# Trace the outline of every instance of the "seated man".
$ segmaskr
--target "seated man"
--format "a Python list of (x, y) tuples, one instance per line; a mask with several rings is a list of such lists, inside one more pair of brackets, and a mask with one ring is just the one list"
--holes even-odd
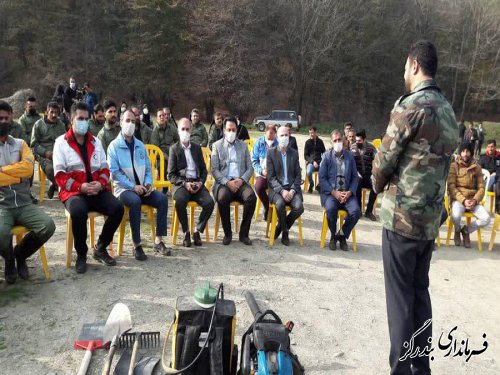
[(213, 188), (213, 195), (217, 201), (223, 228), (225, 235), (223, 241), (223, 245), (229, 245), (232, 240), (232, 233), (230, 217), (230, 203), (235, 200), (243, 203), (244, 208), (243, 217), (239, 233), (239, 240), (246, 245), (251, 245), (252, 241), (249, 238), (249, 233), (251, 221), (255, 210), (256, 201), (256, 197), (252, 188), (249, 184), (250, 179), (253, 174), (253, 170), (247, 145), (245, 142), (236, 139), (237, 129), (237, 120), (233, 117), (229, 117), (224, 120), (224, 138), (214, 143), (213, 146), (211, 160), (211, 171), (215, 181)]
[[(286, 247), (290, 244), (288, 232), (295, 221), (304, 211), (301, 187), (301, 172), (298, 153), (295, 149), (289, 147), (289, 143), (290, 131), (288, 127), (280, 127), (278, 130), (278, 147), (269, 148), (267, 158), (267, 165), (269, 185), (269, 198), (275, 205), (279, 222), (276, 228), (275, 235), (277, 239), (282, 231), (282, 237), (281, 241)], [(290, 213), (286, 216), (286, 205), (291, 207)]]
[(278, 142), (276, 138), (276, 129), (274, 125), (267, 124), (265, 132), (265, 135), (258, 138), (253, 147), (251, 156), (253, 167), (256, 173), (255, 184), (255, 190), (264, 207), (264, 220), (267, 220), (267, 217), (269, 209), (269, 199), (267, 189), (268, 189), (267, 168), (266, 156), (269, 148), (277, 146)]
[(214, 114), (214, 121), (210, 128), (208, 139), (208, 146), (211, 150), (212, 149), (212, 145), (217, 141), (223, 138), (224, 134), (224, 132), (222, 128), (223, 122), (223, 118), (222, 113), (218, 112)]
[(359, 178), (358, 186), (356, 194), (359, 208), (361, 206), (362, 188), (370, 189), (368, 201), (364, 215), (367, 218), (375, 222), (377, 219), (373, 213), (373, 209), (377, 194), (373, 191), (371, 179), (373, 161), (377, 152), (374, 146), (370, 143), (366, 141), (366, 134), (364, 129), (356, 134), (356, 141), (351, 146), (351, 152), (354, 157)]
[[(304, 149), (304, 156), (306, 167), (306, 171), (307, 177), (309, 181), (309, 185), (308, 192), (312, 193), (314, 187), (313, 172), (315, 171), (319, 171), (319, 167), (322, 159), (322, 155), (325, 151), (325, 147), (323, 141), (319, 137), (316, 132), (316, 127), (310, 127), (309, 132), (310, 138), (306, 141)], [(319, 182), (315, 189), (319, 191)]]
[(498, 164), (500, 164), (500, 152), (497, 151), (496, 146), (496, 140), (492, 139), (487, 141), (487, 146), (485, 154), (479, 157), (479, 165), (484, 169), (488, 170), (491, 176), (489, 186), (487, 187), (487, 191), (494, 191), (495, 184), (496, 178), (496, 169)]
[(57, 139), (54, 148), (54, 167), (56, 181), (59, 187), (59, 196), (71, 216), (74, 241), (74, 246), (77, 253), (76, 268), (76, 273), (85, 273), (87, 268), (86, 264), (88, 248), (86, 243), (87, 237), (87, 220), (89, 211), (96, 211), (107, 217), (93, 252), (93, 258), (109, 266), (113, 266), (117, 263), (106, 251), (107, 246), (112, 242), (114, 234), (120, 224), (123, 217), (124, 208), (120, 201), (111, 194), (109, 186), (109, 178), (110, 174), (105, 152), (100, 141), (89, 132), (88, 113), (85, 102), (74, 103), (71, 109), (71, 126), (67, 133)]
[[(291, 148), (297, 151), (298, 153), (298, 146), (296, 138), (292, 135), (293, 133), (293, 129), (291, 124), (286, 124), (285, 127), (287, 127), (289, 130), (289, 143), (288, 148)], [(278, 127), (275, 128), (278, 129)]]
[(141, 204), (152, 206), (157, 209), (156, 222), (156, 236), (154, 240), (154, 250), (167, 256), (172, 252), (164, 245), (163, 237), (167, 235), (167, 224), (168, 202), (166, 195), (153, 189), (153, 185), (151, 165), (144, 144), (134, 136), (136, 125), (136, 118), (132, 110), (126, 110), (121, 119), (121, 133), (111, 143), (108, 148), (107, 158), (114, 187), (114, 194), (123, 204), (129, 208), (129, 218), (133, 244), (133, 254), (136, 260), (142, 261), (148, 259), (142, 247), (141, 236)]
[[(138, 106), (131, 106), (131, 110), (135, 116), (135, 126), (134, 137), (139, 140), (145, 144), (151, 144), (151, 135), (152, 131), (148, 124), (141, 120), (141, 112)], [(147, 105), (143, 110), (144, 111), (145, 109), (149, 116)]]
[(208, 141), (208, 134), (206, 130), (204, 125), (200, 122), (200, 113), (198, 109), (194, 108), (191, 112), (191, 120), (192, 124), (191, 139), (190, 143), (195, 143), (203, 147), (207, 147)]
[(114, 101), (110, 100), (106, 100), (103, 104), (104, 109), (105, 113), (105, 117), (106, 121), (103, 127), (98, 134), (96, 138), (99, 140), (106, 154), (107, 153), (107, 149), (110, 143), (117, 137), (120, 132), (119, 124), (117, 118), (117, 114), (116, 105)]
[[(476, 162), (473, 157), (474, 145), (470, 143), (463, 143), (459, 148), (459, 159), (451, 164), (447, 182), (450, 199), (451, 209), (451, 218), (453, 222), (455, 230), (455, 234), (454, 238), (455, 246), (461, 246), (461, 240), (460, 235), (462, 234), (464, 247), (470, 248), (470, 234), (476, 230), (489, 224), (491, 220), (488, 212), (481, 204), (485, 191), (482, 169)], [(465, 211), (472, 212), (478, 219), (469, 225), (464, 225), (461, 229), (461, 218)]]
[(31, 140), (31, 136), (33, 127), (36, 122), (42, 118), (38, 113), (36, 107), (36, 99), (34, 96), (30, 96), (27, 100), (25, 107), (25, 111), (19, 119), (19, 123), (23, 131), (23, 136), (21, 137), (30, 147)]
[[(162, 150), (164, 158), (164, 175), (167, 179), (168, 167), (168, 162), (170, 147), (179, 140), (177, 129), (173, 121), (169, 121), (166, 116), (170, 117), (170, 112), (165, 112), (165, 108), (164, 110), (157, 110), (157, 124), (152, 131), (151, 138), (151, 144), (157, 146)], [(168, 189), (164, 189), (165, 191)]]
[[(10, 284), (15, 282), (18, 274), (23, 279), (28, 279), (29, 275), (26, 259), (36, 252), (53, 234), (55, 230), (55, 225), (51, 217), (42, 210), (34, 205), (31, 200), (29, 180), (33, 173), (34, 158), (32, 152), (24, 140), (14, 138), (8, 134), (12, 119), (12, 108), (6, 101), (0, 101), (0, 215), (1, 219), (0, 230), (0, 254), (5, 260), (4, 274), (6, 282)], [(17, 225), (26, 227), (30, 232), (13, 249), (11, 229)]]
[(195, 201), (202, 209), (197, 225), (193, 233), (193, 239), (195, 246), (202, 246), (201, 236), (213, 211), (215, 205), (213, 200), (204, 184), (207, 177), (207, 171), (203, 156), (202, 147), (195, 143), (190, 143), (191, 127), (191, 122), (186, 118), (181, 118), (178, 123), (180, 141), (171, 146), (168, 167), (168, 177), (172, 184), (173, 188), (173, 198), (175, 201), (175, 207), (184, 235), (183, 244), (186, 248), (191, 246), (191, 237), (189, 229), (187, 211), (187, 205), (189, 201)]
[(66, 132), (66, 128), (63, 122), (58, 118), (60, 111), (58, 104), (55, 102), (49, 102), (47, 106), (47, 111), (46, 116), (35, 123), (32, 130), (31, 141), (31, 146), (42, 169), (51, 183), (47, 195), (49, 199), (52, 199), (56, 190), (56, 183), (54, 175), (53, 158), (53, 149), (55, 140)]
[(104, 107), (100, 104), (96, 104), (93, 109), (94, 111), (92, 117), (89, 121), (89, 130), (94, 137), (96, 137), (102, 129), (103, 128), (106, 121)]
[[(336, 242), (338, 241), (342, 250), (347, 251), (348, 249), (346, 240), (349, 236), (351, 232), (361, 215), (360, 209), (355, 195), (357, 190), (358, 183), (358, 179), (355, 160), (350, 152), (344, 149), (344, 138), (339, 130), (334, 130), (331, 135), (333, 148), (325, 153), (320, 166), (319, 175), (321, 190), (320, 194), (321, 198), (321, 205), (325, 208), (329, 227), (331, 234), (331, 239), (328, 247), (332, 250), (336, 250)], [(336, 233), (336, 226), (339, 209), (347, 210), (347, 217), (341, 230)]]

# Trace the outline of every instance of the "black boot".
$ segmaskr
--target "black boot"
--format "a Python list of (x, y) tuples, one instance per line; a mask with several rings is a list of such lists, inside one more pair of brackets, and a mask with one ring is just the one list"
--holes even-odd
[(5, 258), (5, 268), (4, 273), (6, 282), (9, 284), (13, 284), (16, 282), (17, 276), (17, 272), (15, 260), (14, 256), (10, 256), (12, 257)]
[(43, 244), (40, 240), (38, 240), (34, 232), (30, 232), (26, 234), (20, 244), (16, 245), (14, 252), (17, 263), (17, 271), (20, 277), (25, 280), (29, 278), (29, 271), (25, 260), (35, 253)]
[(116, 260), (112, 257), (111, 257), (107, 251), (102, 245), (103, 244), (99, 243), (95, 245), (93, 252), (93, 258), (98, 261), (108, 266), (115, 266), (116, 264)]

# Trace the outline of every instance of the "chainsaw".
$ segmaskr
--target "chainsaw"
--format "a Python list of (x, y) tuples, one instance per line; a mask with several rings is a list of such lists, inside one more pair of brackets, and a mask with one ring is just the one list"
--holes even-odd
[(294, 326), (293, 322), (288, 322), (284, 324), (278, 315), (272, 310), (261, 311), (252, 293), (246, 291), (244, 295), (251, 311), (254, 317), (254, 321), (250, 327), (242, 337), (242, 346), (239, 375), (304, 375), (304, 369), (298, 360), (297, 356), (292, 353), (290, 349), (290, 334)]

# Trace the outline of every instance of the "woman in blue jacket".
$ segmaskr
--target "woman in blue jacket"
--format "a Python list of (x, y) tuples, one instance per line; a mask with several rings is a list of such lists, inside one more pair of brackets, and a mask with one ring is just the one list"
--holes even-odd
[(145, 204), (157, 208), (156, 223), (156, 236), (154, 242), (154, 251), (170, 256), (171, 252), (165, 245), (162, 238), (167, 236), (167, 223), (168, 203), (167, 196), (158, 191), (153, 190), (151, 165), (144, 144), (134, 137), (135, 125), (135, 114), (127, 109), (121, 120), (121, 133), (111, 143), (108, 148), (108, 162), (114, 187), (114, 193), (124, 205), (129, 208), (129, 217), (134, 247), (133, 254), (138, 261), (148, 259), (141, 245), (140, 221), (141, 217), (141, 205)]

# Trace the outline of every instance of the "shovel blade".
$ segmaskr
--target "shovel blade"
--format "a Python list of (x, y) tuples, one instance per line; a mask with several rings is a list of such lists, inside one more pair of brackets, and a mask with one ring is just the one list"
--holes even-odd
[(111, 341), (115, 335), (119, 336), (132, 328), (132, 321), (130, 311), (126, 304), (121, 303), (117, 303), (113, 308), (108, 318), (104, 327), (103, 336), (103, 341), (106, 343)]

